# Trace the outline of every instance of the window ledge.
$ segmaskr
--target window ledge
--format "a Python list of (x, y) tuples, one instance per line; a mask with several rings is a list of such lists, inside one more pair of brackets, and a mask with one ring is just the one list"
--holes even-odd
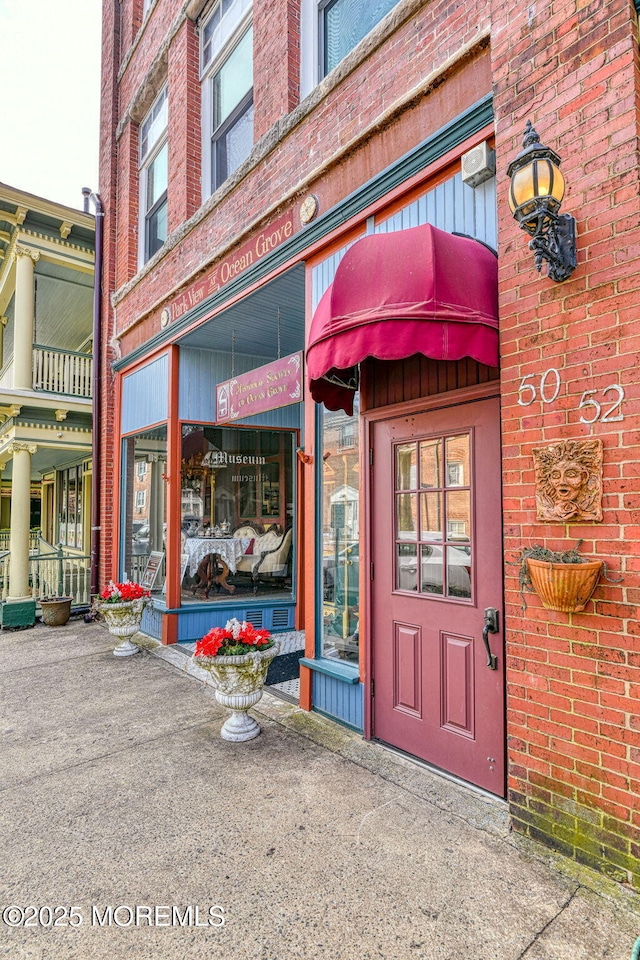
[(356, 684), (360, 682), (359, 669), (354, 665), (349, 665), (343, 662), (324, 659), (301, 658), (299, 663), (313, 671), (321, 673), (350, 684)]

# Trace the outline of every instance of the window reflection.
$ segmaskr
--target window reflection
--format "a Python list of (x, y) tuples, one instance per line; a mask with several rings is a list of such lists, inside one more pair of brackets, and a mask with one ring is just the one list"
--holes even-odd
[[(360, 485), (358, 421), (359, 397), (356, 393), (353, 416), (349, 416), (342, 411), (333, 412), (321, 407), (320, 435), (318, 448), (322, 450), (322, 484), (321, 507), (322, 537), (322, 619), (321, 652), (323, 657), (358, 662), (359, 640), (359, 495)], [(402, 469), (407, 476), (411, 469), (410, 462)]]
[[(442, 437), (400, 444), (395, 449), (396, 572), (395, 589), (469, 600), (472, 596), (472, 520), (470, 434), (451, 437)], [(416, 507), (419, 500), (419, 530)], [(416, 463), (419, 468), (419, 476), (415, 476)], [(418, 541), (415, 546), (406, 541)], [(408, 488), (419, 492), (405, 492)]]
[(124, 464), (126, 483), (123, 547), (123, 573), (136, 582), (141, 582), (148, 567), (150, 556), (154, 552), (159, 562), (153, 573), (152, 593), (161, 593), (165, 584), (166, 534), (166, 504), (165, 483), (163, 477), (167, 470), (167, 452), (166, 427), (162, 426), (124, 440)]

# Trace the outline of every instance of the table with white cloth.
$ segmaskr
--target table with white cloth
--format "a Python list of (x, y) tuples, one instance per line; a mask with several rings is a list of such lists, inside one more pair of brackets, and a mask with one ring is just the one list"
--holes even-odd
[(251, 538), (228, 537), (230, 538), (211, 537), (197, 538), (186, 538), (181, 551), (188, 556), (188, 572), (190, 576), (194, 576), (202, 559), (209, 553), (217, 554), (227, 565), (231, 573), (235, 573), (238, 559), (246, 552), (251, 542)]

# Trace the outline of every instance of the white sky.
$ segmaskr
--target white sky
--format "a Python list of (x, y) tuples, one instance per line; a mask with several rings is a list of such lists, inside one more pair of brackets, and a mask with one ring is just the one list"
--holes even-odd
[(99, 98), (100, 88), (101, 0), (0, 0), (0, 181), (41, 197), (82, 209), (81, 187), (86, 186), (98, 191)]

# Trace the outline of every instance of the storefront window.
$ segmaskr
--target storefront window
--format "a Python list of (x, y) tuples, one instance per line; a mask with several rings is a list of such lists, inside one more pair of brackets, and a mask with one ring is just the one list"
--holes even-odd
[(321, 498), (322, 522), (322, 656), (358, 663), (359, 635), (359, 497), (360, 486), (358, 421), (359, 397), (356, 393), (353, 416), (349, 416), (342, 411), (334, 412), (321, 408), (320, 447), (322, 451), (322, 494)]
[(254, 597), (291, 595), (292, 585), (294, 432), (279, 430), (260, 430), (190, 424), (183, 426), (181, 478), (182, 530), (181, 593), (183, 603), (226, 600), (232, 595)]
[(82, 465), (69, 468), (59, 473), (58, 494), (59, 499), (58, 520), (58, 542), (69, 547), (82, 548)]
[(167, 473), (167, 451), (166, 426), (161, 426), (124, 440), (124, 453), (123, 462), (125, 493), (124, 501), (125, 507), (123, 543), (123, 572), (132, 580), (139, 582), (144, 579), (145, 584), (150, 586), (153, 593), (162, 593), (165, 581), (166, 537), (166, 493), (163, 475)]

